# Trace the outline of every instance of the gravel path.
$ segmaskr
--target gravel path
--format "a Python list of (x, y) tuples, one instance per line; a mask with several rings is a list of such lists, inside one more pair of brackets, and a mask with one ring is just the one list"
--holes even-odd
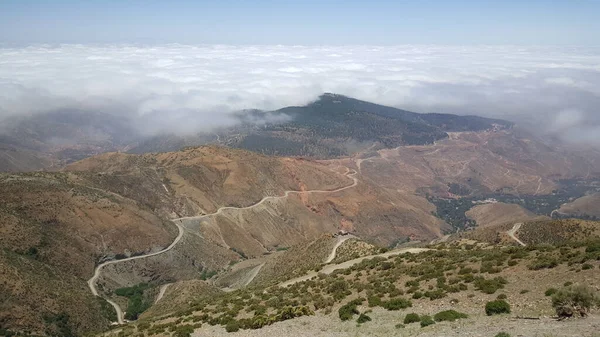
[(516, 232), (519, 230), (522, 225), (522, 223), (515, 223), (514, 225), (507, 233), (510, 237), (522, 246), (526, 246), (527, 245), (515, 236)]

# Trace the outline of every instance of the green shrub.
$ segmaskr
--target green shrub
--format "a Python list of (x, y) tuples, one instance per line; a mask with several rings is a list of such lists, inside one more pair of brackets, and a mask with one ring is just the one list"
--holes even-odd
[(454, 321), (458, 319), (468, 318), (468, 315), (454, 310), (445, 310), (447, 311), (442, 311), (434, 315), (433, 319), (437, 322), (446, 321)]
[(368, 299), (368, 306), (370, 307), (374, 307), (381, 306), (383, 303), (380, 297), (376, 296), (369, 296)]
[(528, 265), (529, 270), (538, 270), (548, 268), (548, 269), (556, 267), (558, 265), (558, 261), (555, 257), (541, 256)]
[(365, 300), (361, 298), (354, 300), (342, 306), (338, 311), (339, 316), (342, 321), (346, 321), (352, 319), (353, 315), (358, 314), (359, 314), (357, 307), (359, 305)]
[(555, 288), (549, 288), (544, 292), (545, 296), (551, 296), (557, 292), (557, 289)]
[(510, 334), (509, 334), (505, 332), (501, 332), (496, 335), (494, 336), (497, 337), (511, 337)]
[(561, 289), (552, 295), (552, 305), (555, 309), (558, 316), (561, 317), (568, 317), (572, 316), (577, 312), (582, 316), (586, 316), (591, 308), (600, 306), (600, 294), (590, 287), (583, 285), (576, 285), (570, 286)]
[(181, 325), (176, 328), (173, 337), (190, 337), (191, 335), (194, 331), (194, 329), (192, 325)]
[(499, 294), (496, 299), (500, 300), (504, 300), (507, 299), (507, 295), (505, 294)]
[(445, 297), (448, 295), (441, 289), (435, 289), (437, 290), (428, 291), (424, 293), (424, 296), (429, 298), (431, 300), (440, 299)]
[(419, 292), (421, 291), (417, 291), (413, 293), (412, 298), (415, 299), (419, 299), (423, 297), (423, 293)]
[(493, 294), (498, 290), (504, 288), (504, 285), (508, 282), (504, 278), (498, 277), (491, 279), (486, 279), (482, 277), (477, 277), (475, 280), (475, 288), (480, 291), (487, 294)]
[(494, 300), (496, 301), (491, 301), (486, 303), (485, 307), (485, 311), (488, 316), (499, 314), (508, 313), (510, 313), (510, 306), (506, 301), (502, 300)]
[(574, 283), (570, 281), (568, 281), (563, 284), (564, 287), (568, 287), (572, 285)]
[(361, 324), (366, 322), (371, 321), (371, 318), (367, 315), (363, 313), (361, 313), (358, 318), (357, 321), (357, 323)]
[(227, 332), (235, 332), (239, 331), (240, 327), (239, 323), (237, 321), (233, 320), (232, 320), (228, 322), (225, 328)]
[(416, 322), (420, 322), (421, 319), (419, 315), (415, 313), (410, 313), (406, 315), (403, 322), (404, 324), (408, 324)]
[(387, 301), (383, 303), (383, 307), (388, 310), (393, 311), (403, 309), (410, 307), (412, 307), (412, 303), (410, 300), (403, 298), (395, 298)]
[(424, 316), (421, 316), (420, 326), (423, 327), (424, 327), (435, 324), (435, 322), (431, 317), (427, 315), (422, 315)]

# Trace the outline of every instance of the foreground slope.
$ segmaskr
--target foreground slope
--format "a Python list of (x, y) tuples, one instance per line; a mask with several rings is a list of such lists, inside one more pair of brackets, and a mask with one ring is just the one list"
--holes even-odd
[[(193, 331), (195, 336), (228, 336), (227, 331), (243, 330), (231, 335), (258, 336), (296, 335), (305, 336), (372, 335), (376, 336), (405, 335), (442, 336), (455, 333), (457, 328), (465, 336), (493, 336), (502, 331), (515, 335), (537, 335), (550, 333), (560, 336), (592, 336), (600, 322), (594, 302), (590, 317), (585, 319), (575, 318), (562, 322), (549, 318), (555, 314), (550, 295), (557, 290), (570, 287), (572, 283), (589, 286), (593, 291), (597, 291), (597, 274), (600, 267), (600, 222), (567, 221), (542, 221), (523, 225), (524, 235), (532, 228), (554, 230), (562, 226), (569, 227), (556, 237), (534, 241), (524, 238), (528, 242), (539, 242), (525, 247), (514, 246), (510, 241), (505, 245), (491, 245), (487, 243), (461, 239), (423, 249), (410, 249), (415, 253), (406, 253), (406, 248), (379, 254), (355, 264), (324, 265), (320, 274), (312, 274), (312, 278), (290, 284), (285, 282), (272, 286), (258, 286), (227, 293), (216, 293), (211, 297), (189, 294), (187, 302), (173, 308), (170, 316), (164, 311), (159, 315), (146, 317), (143, 321), (103, 335), (115, 337), (118, 333), (167, 336), (170, 331)], [(502, 299), (510, 305), (510, 313), (489, 316), (484, 309), (486, 302)], [(420, 316), (429, 315), (435, 318), (431, 325), (406, 322), (405, 318), (411, 312)], [(448, 321), (448, 315), (436, 315), (444, 310), (453, 310), (461, 315)], [(525, 317), (531, 320), (515, 321), (514, 317)]]

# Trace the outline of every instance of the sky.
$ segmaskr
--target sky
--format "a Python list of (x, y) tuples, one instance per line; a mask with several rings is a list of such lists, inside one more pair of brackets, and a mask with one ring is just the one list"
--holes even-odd
[(231, 113), (245, 109), (274, 109), (311, 102), (324, 92), (332, 92), (413, 111), (479, 115), (507, 119), (546, 134), (558, 135), (566, 140), (600, 145), (600, 6), (600, 1), (571, 0), (567, 1), (341, 1), (168, 1), (0, 1), (0, 126), (3, 119), (64, 109), (101, 112), (123, 115), (134, 120), (142, 132), (150, 134), (165, 132), (194, 133), (234, 123)]
[(492, 44), (547, 45), (600, 45), (600, 0), (506, 0), (502, 1), (432, 0), (405, 1), (397, 0), (346, 1), (330, 0), (277, 1), (273, 0), (225, 0), (213, 1), (193, 0), (155, 1), (77, 0), (0, 0), (0, 41), (14, 43), (163, 43), (208, 44), (362, 45), (435, 44), (453, 45)]

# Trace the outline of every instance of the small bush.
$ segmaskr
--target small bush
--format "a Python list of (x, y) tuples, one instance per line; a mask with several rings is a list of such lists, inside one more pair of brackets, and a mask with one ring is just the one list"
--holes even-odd
[(494, 301), (486, 302), (485, 311), (488, 316), (506, 313), (510, 313), (510, 306), (506, 301), (502, 300), (496, 300)]
[(365, 300), (361, 298), (354, 300), (342, 306), (338, 311), (339, 316), (342, 321), (346, 321), (352, 319), (353, 315), (358, 314), (359, 314), (357, 307), (359, 305)]
[(557, 292), (557, 289), (555, 288), (550, 288), (546, 290), (544, 294), (546, 295), (544, 296), (551, 296)]
[(508, 282), (504, 278), (498, 277), (491, 279), (486, 279), (482, 277), (477, 277), (475, 280), (475, 288), (480, 291), (487, 294), (493, 294), (498, 290), (504, 288), (504, 285)]
[(583, 317), (585, 317), (591, 308), (600, 306), (600, 295), (593, 289), (584, 285), (576, 285), (574, 286), (569, 286), (561, 289), (552, 295), (552, 305), (555, 309), (558, 316), (561, 317), (571, 317), (577, 312)]
[(369, 296), (368, 299), (368, 306), (371, 307), (375, 307), (380, 306), (383, 304), (381, 298), (377, 296)]
[(405, 325), (400, 323), (398, 324), (396, 324), (395, 327), (397, 329), (401, 329), (405, 328)]
[(454, 310), (447, 310), (438, 313), (434, 315), (434, 319), (436, 322), (447, 321), (454, 321), (458, 319), (468, 318), (468, 315)]
[(424, 316), (421, 316), (420, 326), (423, 327), (424, 327), (435, 324), (435, 322), (431, 317), (427, 315), (422, 315)]
[(548, 268), (548, 269), (556, 267), (558, 264), (557, 258), (545, 256), (541, 256), (528, 265), (529, 270), (538, 270)]
[(361, 313), (358, 318), (357, 321), (357, 323), (361, 324), (366, 322), (371, 321), (371, 318), (367, 315), (363, 313)]
[(524, 289), (520, 291), (520, 294), (524, 294), (529, 292), (529, 290), (525, 289)]
[(494, 336), (497, 337), (511, 337), (510, 334), (509, 334), (505, 332), (501, 332), (496, 335)]
[(421, 319), (419, 315), (415, 313), (410, 313), (406, 315), (403, 322), (404, 324), (408, 324), (421, 321)]
[(225, 328), (227, 332), (235, 332), (239, 331), (240, 327), (238, 322), (234, 320), (233, 320), (228, 323), (227, 324)]
[(505, 294), (499, 294), (496, 299), (500, 300), (504, 300), (507, 299), (507, 295)]
[(383, 303), (383, 307), (388, 310), (393, 311), (404, 309), (410, 307), (412, 307), (412, 303), (411, 301), (404, 298), (393, 298), (395, 299), (390, 299), (390, 300)]

